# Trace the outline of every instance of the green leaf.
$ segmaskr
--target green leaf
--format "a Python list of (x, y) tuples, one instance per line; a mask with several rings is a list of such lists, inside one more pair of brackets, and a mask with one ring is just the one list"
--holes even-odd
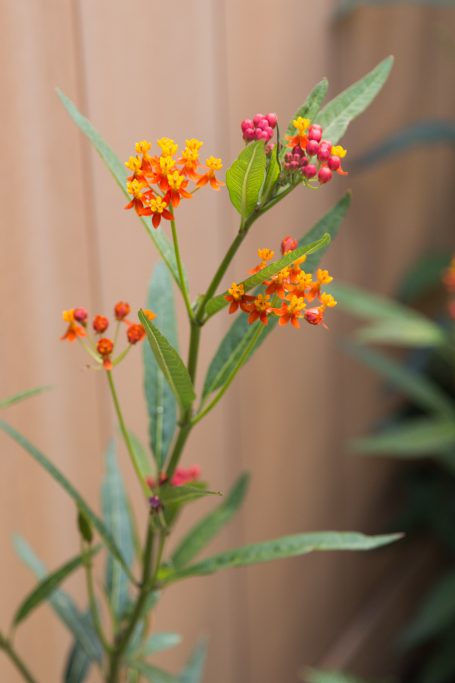
[(210, 513), (191, 529), (178, 545), (172, 556), (171, 561), (174, 566), (180, 568), (189, 564), (199, 553), (219, 532), (233, 517), (241, 505), (247, 493), (249, 482), (249, 474), (242, 474), (234, 485), (226, 498), (216, 510)]
[[(130, 197), (126, 190), (126, 181), (128, 173), (125, 167), (89, 121), (78, 110), (73, 102), (57, 88), (57, 93), (59, 97), (70, 116), (83, 133), (90, 141), (109, 170), (125, 196), (129, 201)], [(171, 245), (160, 228), (156, 229), (152, 226), (150, 219), (145, 217), (139, 217), (139, 218), (158, 251), (169, 269), (175, 281), (180, 289), (180, 281), (173, 247)]]
[[(132, 565), (134, 557), (133, 534), (129, 510), (129, 505), (121, 473), (118, 467), (114, 442), (110, 441), (105, 457), (106, 467), (105, 475), (102, 484), (102, 503), (103, 519), (106, 527), (112, 536), (128, 566)], [(113, 614), (120, 621), (126, 613), (130, 603), (130, 598), (128, 588), (129, 580), (121, 565), (112, 554), (108, 552), (106, 567), (106, 591)]]
[(179, 354), (156, 326), (152, 324), (144, 314), (141, 309), (139, 312), (139, 318), (145, 329), (152, 352), (172, 391), (183, 411), (190, 407), (195, 398), (194, 389), (188, 371)]
[(134, 578), (112, 536), (105, 526), (102, 521), (91, 509), (75, 488), (47, 457), (42, 453), (22, 435), (6, 422), (0, 419), (0, 427), (27, 452), (31, 455), (33, 459), (43, 467), (50, 475), (68, 494), (74, 501), (78, 509), (88, 518), (103, 540), (110, 551), (120, 562), (131, 581), (135, 582)]
[(451, 260), (451, 253), (448, 252), (442, 253), (427, 253), (417, 261), (407, 273), (401, 282), (397, 294), (398, 298), (405, 304), (410, 304), (433, 287), (441, 285), (441, 279), (446, 268), (448, 268)]
[[(58, 589), (48, 596), (48, 600), (54, 611), (70, 632), (90, 660), (95, 661), (101, 661), (102, 655), (102, 648), (100, 643), (91, 623), (87, 621), (87, 617), (80, 612), (73, 600), (68, 594), (60, 589)], [(44, 565), (35, 555), (30, 547), (22, 537), (15, 535), (13, 538), (14, 547), (18, 555), (22, 560), (33, 572), (39, 579), (43, 579), (47, 575), (47, 571)]]
[(160, 497), (163, 503), (164, 507), (177, 505), (211, 495), (218, 496), (223, 495), (218, 491), (207, 490), (206, 485), (201, 482), (198, 487), (197, 482), (193, 482), (193, 484), (189, 485), (174, 486), (167, 484), (160, 486)]
[(79, 510), (77, 518), (78, 529), (82, 539), (88, 543), (92, 543), (93, 539), (93, 531), (90, 522), (86, 516)]
[(166, 632), (161, 632), (149, 636), (145, 642), (136, 650), (132, 653), (129, 659), (135, 659), (148, 657), (157, 653), (174, 647), (178, 645), (182, 642), (182, 638), (179, 634)]
[(258, 140), (247, 145), (240, 154), (226, 173), (226, 183), (230, 198), (232, 203), (243, 219), (249, 217), (257, 207), (259, 200), (260, 193), (264, 180), (266, 169), (266, 158), (264, 141)]
[(44, 578), (40, 582), (22, 602), (16, 611), (12, 622), (17, 626), (35, 609), (54, 592), (59, 585), (71, 574), (83, 564), (86, 558), (91, 557), (99, 551), (102, 546), (98, 546), (88, 550), (83, 554), (78, 555)]
[(388, 77), (393, 64), (393, 57), (390, 56), (377, 65), (374, 69), (361, 79), (342, 92), (325, 106), (316, 118), (316, 122), (322, 126), (324, 139), (330, 140), (334, 145), (339, 141), (346, 131), (351, 121), (363, 112), (371, 103), (382, 88)]
[(366, 682), (341, 672), (327, 672), (308, 668), (303, 672), (302, 680), (308, 683), (366, 683)]
[(385, 455), (402, 458), (435, 457), (439, 455), (446, 455), (455, 449), (455, 421), (451, 419), (442, 419), (414, 418), (402, 422), (375, 435), (352, 440), (351, 445), (354, 451), (370, 455)]
[(201, 641), (194, 650), (188, 662), (179, 676), (179, 683), (201, 683), (203, 675), (207, 652), (207, 645), (205, 641)]
[(137, 671), (145, 677), (148, 681), (152, 681), (152, 683), (179, 683), (179, 679), (176, 677), (159, 668), (144, 662), (136, 661), (129, 664), (130, 668)]
[(278, 158), (278, 148), (276, 144), (268, 159), (266, 176), (264, 182), (260, 195), (260, 204), (263, 205), (267, 202), (280, 175), (281, 167)]
[[(66, 663), (64, 675), (64, 683), (83, 683), (86, 679), (90, 671), (93, 661), (87, 654), (78, 641), (75, 641), (72, 646)], [(87, 628), (93, 628), (90, 612), (82, 615), (82, 619)]]
[[(143, 348), (144, 358), (144, 385), (148, 411), (150, 444), (159, 470), (163, 469), (176, 426), (177, 418), (176, 400), (149, 346), (144, 344)], [(172, 286), (168, 272), (160, 262), (154, 270), (150, 284), (146, 306), (157, 314), (155, 325), (177, 351), (178, 349), (177, 330), (175, 308)]]
[(365, 681), (340, 672), (330, 672), (320, 671), (313, 669), (306, 669), (301, 679), (307, 683), (366, 683)]
[(404, 633), (400, 639), (402, 644), (408, 648), (413, 648), (446, 632), (449, 627), (455, 624), (455, 603), (454, 599), (455, 591), (455, 572), (451, 572), (446, 575), (433, 586), (431, 590), (419, 607), (417, 615), (413, 622)]
[(153, 472), (152, 462), (149, 454), (144, 446), (135, 434), (128, 430), (128, 434), (133, 450), (135, 462), (138, 470), (141, 474), (143, 480), (145, 481)]
[[(212, 392), (224, 385), (232, 370), (256, 333), (255, 325), (248, 325), (247, 316), (242, 314), (237, 316), (218, 348), (208, 370), (203, 389), (203, 397), (207, 396)], [(299, 248), (322, 238), (324, 234), (328, 233), (333, 241), (337, 233), (350, 204), (350, 194), (348, 193), (299, 241)], [(317, 267), (328, 245), (308, 255), (305, 264), (305, 269), (309, 272), (313, 272)], [(277, 323), (277, 318), (271, 318), (268, 325), (263, 327), (253, 350), (249, 356), (258, 348), (275, 327)]]
[[(243, 285), (245, 292), (249, 291), (259, 285), (302, 256), (313, 253), (321, 249), (326, 249), (330, 243), (330, 235), (327, 233), (314, 242), (300, 246), (296, 249), (287, 253), (280, 258), (240, 283), (238, 283)], [(210, 299), (206, 307), (206, 318), (210, 317), (224, 308), (229, 304), (226, 300), (227, 291), (222, 294)]]
[(30, 389), (20, 392), (0, 401), (0, 408), (6, 408), (16, 403), (44, 392), (48, 391), (52, 388), (49, 384), (45, 386), (41, 386)]
[(374, 536), (369, 536), (354, 532), (314, 532), (282, 537), (274, 540), (251, 545), (221, 553), (188, 567), (180, 569), (164, 569), (162, 578), (165, 583), (171, 582), (194, 576), (210, 574), (220, 570), (235, 567), (240, 567), (267, 562), (274, 560), (304, 555), (316, 551), (349, 550), (369, 550), (386, 545), (401, 538), (402, 534), (393, 534)]
[[(286, 136), (292, 137), (296, 135), (297, 130), (293, 124), (293, 121), (299, 117), (307, 118), (313, 121), (319, 112), (323, 101), (327, 93), (329, 84), (327, 79), (323, 78), (313, 89), (308, 96), (304, 104), (296, 111), (287, 128)], [(282, 157), (286, 152), (286, 146), (284, 145), (280, 153)]]
[(372, 325), (359, 331), (356, 336), (361, 342), (384, 342), (408, 346), (437, 346), (446, 342), (446, 336), (443, 329), (426, 317), (419, 313), (390, 299), (338, 282), (328, 287), (340, 304), (340, 308), (356, 316), (374, 321)]
[(430, 145), (432, 150), (436, 144), (449, 145), (455, 143), (455, 124), (449, 121), (435, 120), (433, 121), (423, 121), (409, 126), (391, 135), (372, 148), (368, 150), (363, 154), (355, 159), (350, 165), (351, 170), (360, 171), (364, 170), (394, 156), (401, 154), (406, 151), (426, 145)]
[(386, 378), (389, 383), (409, 398), (416, 405), (431, 412), (441, 415), (455, 417), (455, 405), (450, 399), (440, 388), (424, 375), (405, 365), (369, 348), (355, 345), (348, 345), (347, 349), (353, 356), (370, 367), (382, 376)]

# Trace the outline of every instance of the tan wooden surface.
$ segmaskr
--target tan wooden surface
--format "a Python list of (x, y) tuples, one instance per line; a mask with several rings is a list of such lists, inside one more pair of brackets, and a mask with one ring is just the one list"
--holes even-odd
[[(331, 95), (359, 77), (392, 51), (398, 57), (392, 78), (377, 103), (352, 128), (347, 138), (352, 157), (405, 123), (427, 117), (448, 116), (453, 105), (448, 84), (453, 68), (453, 49), (444, 37), (452, 17), (449, 9), (364, 8), (338, 24), (331, 23), (332, 1), (284, 0), (279, 6), (263, 0), (198, 0), (164, 3), (153, 0), (0, 0), (2, 220), (2, 397), (37, 384), (54, 384), (54, 391), (9, 410), (8, 419), (30, 437), (83, 491), (89, 503), (98, 508), (103, 449), (115, 428), (103, 376), (85, 369), (86, 360), (80, 349), (60, 342), (62, 309), (78, 305), (107, 314), (117, 299), (127, 299), (135, 308), (143, 304), (149, 275), (158, 258), (135, 216), (122, 210), (123, 199), (107, 171), (68, 118), (53, 91), (57, 85), (81, 107), (123, 160), (129, 156), (135, 139), (196, 136), (205, 140), (206, 154), (222, 155), (228, 164), (241, 146), (238, 121), (259, 111), (275, 110), (285, 122), (324, 73), (331, 79)], [(211, 551), (293, 532), (329, 528), (381, 531), (387, 515), (390, 468), (380, 461), (366, 461), (346, 455), (345, 439), (366, 429), (382, 403), (375, 380), (342, 355), (337, 341), (350, 328), (342, 314), (335, 314), (329, 330), (277, 331), (249, 364), (225, 401), (191, 437), (185, 463), (200, 463), (212, 486), (225, 490), (243, 468), (254, 474), (250, 495), (241, 515), (211, 547)], [(191, 581), (163, 596), (155, 628), (183, 632), (184, 645), (158, 661), (177, 669), (200, 635), (210, 637), (207, 683), (275, 683), (294, 680), (302, 664), (317, 664), (383, 576), (395, 569), (393, 550), (367, 555), (320, 555)], [(406, 265), (430, 245), (453, 246), (453, 194), (450, 177), (454, 161), (447, 150), (417, 150), (358, 177), (338, 178), (320, 193), (296, 192), (284, 208), (276, 208), (252, 231), (228, 278), (242, 277), (255, 260), (257, 246), (277, 248), (283, 234), (301, 235), (350, 186), (354, 191), (353, 209), (326, 262), (340, 278), (390, 293)], [(18, 447), (1, 437), (0, 624), (4, 629), (20, 598), (33, 586), (33, 579), (14, 554), (9, 538), (15, 530), (25, 536), (49, 567), (56, 567), (78, 549), (74, 508), (65, 494)], [(205, 192), (178, 211), (182, 245), (194, 295), (202, 290), (236, 230), (236, 218), (225, 193)], [(48, 608), (42, 606), (18, 632), (17, 641), (41, 683), (59, 682), (70, 639)], [(121, 398), (130, 427), (146, 439), (146, 418), (142, 395), (140, 353), (137, 348), (118, 371)], [(229, 320), (221, 316), (207, 328), (201, 376)], [(19, 680), (2, 655), (0, 659), (0, 682), (15, 683)], [(83, 606), (83, 579), (79, 574), (67, 586)], [(121, 448), (122, 465), (133, 497), (140, 494)], [(381, 673), (386, 659), (371, 649), (371, 672)], [(209, 504), (195, 505), (180, 527), (183, 531)], [(181, 348), (188, 342), (182, 309), (179, 305)]]

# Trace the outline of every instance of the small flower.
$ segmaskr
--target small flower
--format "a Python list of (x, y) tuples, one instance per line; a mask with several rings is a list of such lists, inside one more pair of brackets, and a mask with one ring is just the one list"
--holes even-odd
[(66, 340), (71, 342), (75, 340), (79, 337), (83, 337), (86, 336), (85, 328), (78, 324), (78, 321), (75, 316), (75, 311), (80, 311), (86, 309), (70, 309), (62, 312), (62, 318), (68, 325), (67, 329), (65, 333), (61, 338), (62, 340)]
[(234, 313), (238, 310), (239, 306), (243, 312), (249, 312), (249, 303), (253, 301), (254, 297), (246, 294), (245, 293), (243, 284), (238, 284), (233, 282), (230, 289), (228, 291), (228, 295), (225, 296), (226, 301), (230, 302), (229, 311), (230, 314)]
[(93, 328), (96, 333), (100, 334), (104, 333), (107, 329), (109, 325), (109, 321), (106, 317), (101, 315), (97, 315), (93, 320), (92, 325)]
[(285, 298), (290, 281), (290, 269), (287, 267), (272, 276), (272, 279), (264, 283), (267, 285), (266, 294), (270, 295), (275, 294), (281, 298)]
[(88, 313), (86, 309), (80, 307), (73, 310), (73, 314), (74, 320), (84, 326), (86, 325), (86, 322), (88, 317)]
[(143, 309), (143, 312), (146, 318), (151, 321), (155, 319), (156, 318), (156, 314), (152, 311), (149, 309)]
[(135, 147), (136, 152), (145, 156), (149, 152), (151, 148), (151, 144), (150, 142), (146, 140), (141, 140), (143, 141), (136, 142)]
[(201, 469), (198, 465), (194, 465), (186, 469), (181, 467), (177, 467), (170, 481), (171, 485), (176, 487), (184, 485), (196, 480), (200, 478)]
[(221, 170), (223, 166), (221, 158), (216, 158), (212, 156), (206, 159), (206, 167), (208, 168), (208, 172), (199, 177), (199, 179), (196, 184), (197, 187), (201, 187), (209, 183), (214, 190), (219, 190), (222, 185), (225, 185), (215, 177), (215, 172)]
[(321, 305), (323, 309), (327, 308), (331, 308), (336, 306), (338, 302), (334, 299), (333, 295), (329, 294), (330, 293), (323, 292), (320, 296)]
[(321, 269), (319, 268), (316, 273), (316, 281), (312, 283), (311, 288), (307, 294), (307, 298), (310, 302), (315, 298), (320, 296), (321, 289), (321, 285), (328, 284), (333, 281), (333, 277), (330, 275), (328, 270)]
[(127, 338), (129, 343), (133, 345), (137, 343), (142, 340), (145, 336), (145, 332), (144, 327), (140, 324), (136, 323), (128, 326), (127, 332)]
[(250, 274), (254, 274), (258, 272), (267, 266), (267, 262), (273, 259), (274, 255), (274, 251), (267, 248), (262, 248), (258, 249), (258, 257), (262, 260), (259, 264), (250, 270)]
[(142, 192), (147, 186), (145, 182), (135, 179), (127, 182), (127, 190), (128, 194), (132, 195), (132, 200), (123, 208), (128, 209), (134, 208), (138, 215), (147, 215), (147, 210), (145, 209), (143, 204), (144, 198), (147, 198), (147, 193)]
[(298, 241), (291, 237), (291, 236), (288, 236), (284, 237), (281, 243), (281, 251), (282, 255), (284, 255), (289, 252), (295, 250), (298, 246)]
[(111, 339), (105, 338), (101, 338), (97, 344), (97, 350), (99, 354), (103, 360), (103, 367), (107, 370), (111, 370), (112, 368), (111, 354), (112, 354), (114, 348), (114, 344)]
[(305, 311), (304, 317), (307, 322), (312, 325), (323, 325), (323, 327), (327, 328), (323, 321), (324, 319), (324, 311), (322, 307), (315, 307), (309, 309)]
[(174, 140), (166, 137), (163, 137), (156, 141), (158, 145), (161, 148), (163, 157), (167, 157), (175, 155), (177, 153), (178, 147)]
[(281, 308), (274, 311), (279, 318), (279, 325), (284, 326), (290, 322), (296, 328), (300, 327), (299, 319), (303, 317), (303, 312), (306, 306), (304, 299), (295, 295), (291, 295), (289, 302), (283, 302)]
[(158, 196), (157, 197), (153, 196), (147, 201), (147, 205), (150, 209), (152, 217), (152, 223), (154, 228), (158, 228), (160, 224), (162, 218), (165, 218), (167, 220), (172, 220), (172, 215), (168, 209), (167, 210), (168, 203)]
[(310, 127), (311, 123), (310, 119), (305, 118), (301, 117), (297, 117), (292, 123), (297, 132), (294, 136), (287, 136), (288, 142), (288, 147), (294, 147), (298, 144), (302, 150), (306, 149), (308, 139), (307, 132)]
[(131, 309), (129, 303), (122, 301), (116, 303), (114, 310), (114, 314), (117, 321), (123, 321), (130, 312)]
[(162, 503), (159, 497), (155, 495), (154, 495), (149, 498), (149, 503), (151, 511), (156, 513), (160, 511), (162, 507)]
[(191, 198), (192, 195), (186, 190), (189, 181), (182, 174), (177, 171), (175, 171), (167, 175), (167, 179), (168, 189), (164, 198), (164, 202), (169, 203), (175, 208), (179, 205), (181, 198)]
[(272, 312), (272, 308), (270, 299), (270, 295), (264, 295), (260, 294), (256, 297), (255, 297), (249, 308), (250, 312), (248, 319), (248, 323), (251, 324), (258, 320), (258, 318), (263, 325), (268, 325), (268, 315)]

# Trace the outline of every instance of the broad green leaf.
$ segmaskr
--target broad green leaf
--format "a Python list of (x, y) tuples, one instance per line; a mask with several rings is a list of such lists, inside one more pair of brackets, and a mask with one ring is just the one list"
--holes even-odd
[[(249, 344), (252, 337), (256, 332), (254, 325), (248, 325), (247, 316), (243, 314), (238, 314), (217, 350), (208, 370), (204, 385), (203, 392), (204, 397), (224, 385), (232, 370), (236, 365), (244, 350)], [(320, 239), (327, 232), (333, 241), (337, 233), (350, 204), (350, 196), (348, 192), (299, 242), (299, 248)], [(305, 264), (305, 269), (309, 272), (313, 272), (317, 267), (322, 257), (327, 250), (326, 246), (308, 255)], [(263, 327), (254, 348), (252, 353), (256, 350), (275, 327), (277, 323), (277, 318), (271, 318), (268, 325)]]
[(137, 671), (149, 681), (153, 683), (179, 683), (179, 679), (175, 676), (159, 668), (147, 663), (138, 661), (134, 661), (129, 663), (130, 668)]
[(356, 336), (361, 342), (384, 342), (408, 346), (437, 346), (446, 342), (446, 336), (442, 328), (423, 315), (390, 299), (338, 282), (328, 287), (340, 304), (340, 308), (356, 316), (373, 321), (371, 325), (359, 331)]
[(231, 201), (234, 206), (243, 219), (249, 217), (257, 207), (261, 190), (264, 180), (266, 168), (266, 158), (264, 141), (260, 140), (251, 143), (246, 146), (232, 165), (226, 172), (226, 183)]
[[(311, 254), (321, 249), (327, 249), (331, 240), (330, 235), (327, 233), (314, 242), (300, 246), (296, 249), (287, 253), (280, 258), (240, 283), (238, 283), (243, 285), (245, 292), (249, 291), (274, 275), (287, 266), (291, 264), (304, 255)], [(210, 317), (224, 308), (229, 304), (226, 300), (227, 291), (222, 294), (210, 299), (206, 307), (206, 318)]]
[(427, 253), (416, 262), (413, 266), (406, 274), (399, 286), (397, 294), (398, 298), (405, 304), (409, 304), (413, 302), (419, 297), (430, 289), (436, 286), (440, 286), (443, 273), (449, 265), (451, 260), (451, 253), (447, 251), (444, 253)]
[(389, 158), (418, 147), (425, 145), (430, 145), (432, 150), (436, 144), (450, 145), (455, 143), (455, 124), (449, 121), (435, 120), (433, 121), (423, 121), (409, 126), (399, 131), (394, 133), (381, 142), (358, 157), (350, 163), (351, 170), (360, 171), (375, 165)]
[[(114, 442), (110, 441), (105, 458), (106, 467), (105, 474), (102, 484), (102, 505), (103, 519), (106, 527), (114, 540), (129, 567), (133, 564), (134, 558), (133, 535), (129, 510), (129, 504), (121, 473), (118, 467)], [(107, 556), (105, 581), (106, 585), (106, 591), (112, 612), (120, 622), (129, 606), (130, 600), (128, 588), (129, 580), (121, 565), (110, 552), (109, 552)]]
[[(128, 174), (125, 167), (90, 122), (78, 110), (72, 101), (57, 88), (57, 93), (69, 115), (95, 148), (102, 160), (109, 170), (125, 196), (129, 201), (130, 197), (126, 190), (126, 181)], [(139, 217), (148, 234), (154, 243), (163, 260), (166, 264), (178, 286), (180, 287), (179, 276), (173, 248), (160, 228), (156, 229), (152, 226), (150, 219), (146, 217)]]
[(305, 681), (305, 683), (366, 683), (365, 681), (340, 672), (330, 672), (311, 669), (306, 669), (303, 673), (301, 680)]
[(394, 534), (370, 536), (354, 532), (333, 532), (329, 531), (299, 534), (279, 538), (274, 540), (251, 545), (221, 553), (188, 567), (180, 569), (164, 568), (162, 578), (165, 583), (171, 582), (194, 576), (210, 574), (223, 569), (252, 565), (306, 554), (317, 551), (352, 550), (370, 550), (393, 542), (401, 538), (402, 534)]
[(334, 18), (338, 20), (343, 18), (357, 8), (365, 6), (394, 6), (398, 4), (422, 6), (453, 6), (453, 0), (341, 0), (335, 11)]
[(178, 645), (182, 642), (182, 638), (179, 634), (166, 632), (161, 632), (149, 636), (143, 644), (134, 651), (132, 653), (129, 658), (130, 660), (148, 657), (157, 653), (174, 647)]
[(365, 681), (340, 672), (329, 672), (311, 669), (306, 669), (301, 678), (306, 683), (367, 683)]
[(14, 440), (39, 464), (47, 471), (50, 475), (68, 494), (74, 501), (77, 507), (90, 521), (93, 526), (98, 532), (109, 550), (120, 562), (131, 581), (135, 581), (130, 570), (112, 536), (102, 521), (92, 510), (74, 487), (49, 459), (34, 446), (28, 439), (18, 432), (10, 425), (2, 420), (0, 420), (0, 429), (2, 429)]
[(264, 182), (260, 195), (260, 204), (263, 205), (267, 202), (278, 179), (280, 175), (281, 167), (278, 158), (278, 147), (275, 145), (268, 160), (266, 176)]
[[(297, 131), (292, 122), (299, 117), (307, 118), (313, 121), (319, 112), (323, 101), (327, 93), (329, 84), (327, 79), (323, 78), (313, 89), (308, 96), (304, 104), (296, 111), (287, 128), (286, 136), (293, 137)], [(281, 151), (281, 155), (284, 156), (286, 149), (286, 141)]]
[(434, 457), (451, 453), (455, 454), (455, 421), (451, 419), (444, 419), (414, 418), (401, 422), (397, 425), (386, 429), (377, 434), (353, 440), (350, 445), (357, 452), (374, 455), (388, 455), (393, 457), (404, 458)]
[(190, 657), (188, 662), (179, 676), (179, 683), (201, 683), (203, 675), (207, 652), (207, 645), (205, 641), (201, 641), (196, 647)]
[[(176, 400), (149, 346), (145, 344), (143, 348), (144, 358), (144, 385), (147, 404), (149, 423), (149, 433), (151, 448), (156, 460), (158, 471), (163, 469), (168, 451), (176, 428), (177, 416)], [(177, 351), (178, 349), (177, 330), (175, 308), (172, 285), (167, 269), (160, 262), (154, 270), (150, 284), (147, 301), (147, 307), (156, 313), (155, 325)]]
[(435, 384), (423, 374), (414, 370), (403, 362), (396, 361), (378, 352), (363, 346), (353, 345), (348, 345), (347, 349), (354, 357), (367, 365), (387, 379), (389, 383), (409, 398), (416, 405), (428, 411), (445, 416), (452, 416), (455, 420), (455, 405), (445, 393)]
[(41, 580), (38, 584), (21, 603), (16, 611), (12, 622), (17, 626), (35, 609), (52, 594), (63, 581), (78, 568), (83, 565), (86, 558), (91, 557), (99, 551), (102, 546), (97, 546), (88, 550), (83, 554), (78, 555), (50, 574)]
[[(71, 596), (61, 589), (57, 589), (47, 598), (50, 604), (56, 614), (68, 629), (87, 656), (92, 661), (100, 661), (102, 656), (102, 648), (96, 633), (93, 628), (91, 621), (87, 621), (86, 615), (82, 614), (77, 607)], [(35, 555), (30, 547), (22, 537), (15, 535), (13, 538), (14, 547), (18, 555), (22, 560), (33, 572), (39, 579), (43, 579), (47, 575), (47, 571), (44, 565)]]
[[(90, 671), (91, 666), (94, 660), (88, 656), (81, 644), (76, 640), (71, 647), (67, 660), (63, 679), (65, 683), (83, 683), (86, 679)], [(86, 629), (93, 629), (93, 624), (90, 612), (87, 612), (81, 617)]]
[(156, 326), (152, 324), (140, 309), (139, 314), (139, 318), (145, 329), (150, 346), (155, 358), (182, 410), (185, 410), (190, 407), (195, 398), (194, 389), (188, 371), (179, 354), (163, 334), (159, 330)]
[(49, 384), (45, 386), (41, 386), (20, 392), (0, 401), (0, 408), (6, 408), (16, 403), (44, 392), (48, 391), (52, 388)]
[(316, 122), (322, 126), (324, 139), (330, 140), (334, 145), (338, 142), (346, 131), (351, 121), (363, 112), (371, 103), (382, 88), (388, 77), (393, 63), (393, 57), (390, 56), (384, 60), (365, 76), (342, 92), (325, 106), (316, 117)]
[(196, 557), (199, 553), (219, 532), (233, 517), (241, 505), (247, 492), (249, 483), (249, 474), (244, 474), (239, 477), (226, 498), (216, 510), (210, 513), (194, 526), (178, 545), (172, 556), (171, 561), (175, 567), (184, 567)]
[(449, 627), (455, 625), (455, 572), (451, 572), (446, 575), (434, 585), (429, 593), (419, 607), (417, 615), (410, 626), (406, 630), (400, 639), (402, 644), (409, 648), (413, 648), (446, 632)]

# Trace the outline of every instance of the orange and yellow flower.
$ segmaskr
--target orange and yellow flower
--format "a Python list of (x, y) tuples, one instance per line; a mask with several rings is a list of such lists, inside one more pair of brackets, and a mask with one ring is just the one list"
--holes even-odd
[(215, 190), (219, 190), (223, 183), (216, 178), (215, 173), (223, 168), (222, 159), (211, 156), (206, 159), (206, 166), (208, 170), (206, 173), (199, 177), (199, 179), (196, 184), (196, 187), (201, 187), (209, 183), (211, 187)]
[(288, 146), (293, 148), (298, 145), (300, 146), (302, 150), (305, 150), (308, 141), (307, 132), (310, 127), (311, 123), (311, 119), (300, 117), (300, 116), (292, 121), (292, 123), (297, 132), (294, 136), (286, 136), (288, 141)]
[(249, 307), (249, 312), (248, 323), (251, 324), (258, 320), (258, 318), (263, 325), (268, 325), (268, 317), (272, 310), (272, 306), (269, 294), (267, 295), (260, 294), (254, 297)]
[(226, 301), (230, 302), (229, 310), (228, 308), (230, 314), (234, 313), (238, 310), (239, 306), (243, 312), (249, 312), (249, 306), (250, 302), (254, 300), (253, 296), (245, 294), (244, 288), (243, 284), (238, 284), (233, 282), (230, 289), (228, 291), (228, 295), (225, 296)]
[(71, 342), (76, 340), (79, 337), (86, 337), (86, 331), (84, 327), (78, 323), (76, 319), (74, 314), (76, 309), (70, 309), (62, 312), (62, 318), (68, 325), (67, 329), (65, 333), (61, 338), (62, 340), (66, 340)]
[(299, 319), (303, 317), (304, 313), (303, 312), (306, 307), (306, 303), (304, 299), (295, 295), (290, 295), (289, 301), (283, 302), (283, 303), (280, 309), (275, 309), (275, 313), (279, 318), (279, 325), (284, 326), (290, 322), (296, 329), (300, 327)]

